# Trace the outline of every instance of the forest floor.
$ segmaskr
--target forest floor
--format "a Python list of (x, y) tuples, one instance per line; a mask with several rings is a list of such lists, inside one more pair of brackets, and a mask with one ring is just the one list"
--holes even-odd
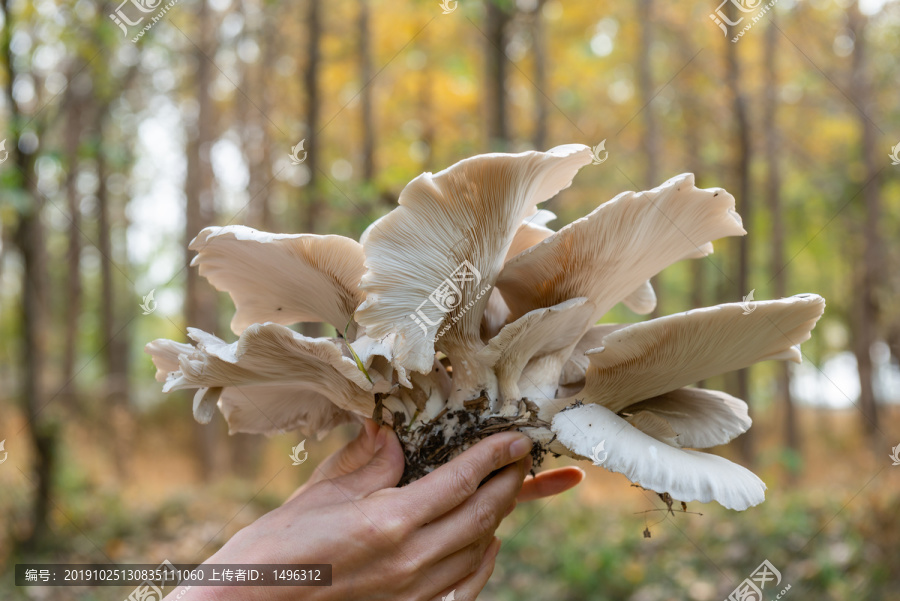
[[(882, 431), (896, 440), (876, 451), (863, 442), (858, 411), (802, 409), (803, 457), (780, 448), (783, 432), (776, 412), (758, 417), (753, 428), (757, 452), (754, 470), (768, 485), (766, 502), (745, 512), (728, 511), (715, 504), (688, 503), (688, 513), (666, 514), (664, 503), (654, 494), (631, 485), (624, 477), (584, 463), (588, 477), (575, 491), (520, 506), (502, 525), (498, 534), (503, 542), (495, 573), (480, 599), (501, 601), (531, 599), (570, 601), (716, 601), (724, 598), (765, 559), (781, 572), (780, 588), (764, 595), (769, 601), (790, 584), (782, 599), (888, 601), (900, 590), (900, 468), (891, 464), (889, 447), (900, 443), (900, 407), (889, 407), (882, 414)], [(352, 428), (339, 429), (321, 442), (306, 441), (310, 461), (294, 467), (287, 456), (300, 439), (286, 434), (257, 444), (255, 477), (245, 478), (229, 475), (202, 482), (188, 459), (194, 429), (182, 419), (176, 429), (159, 427), (169, 416), (157, 415), (134, 427), (118, 467), (127, 477), (117, 475), (116, 461), (93, 428), (81, 423), (67, 424), (51, 517), (51, 536), (44, 548), (28, 557), (29, 561), (63, 563), (120, 563), (201, 562), (244, 526), (280, 504), (310, 474), (315, 465), (352, 435)], [(5, 448), (15, 459), (0, 466), (0, 537), (0, 598), (94, 601), (121, 600), (130, 592), (120, 587), (84, 588), (14, 588), (12, 564), (23, 560), (11, 542), (27, 528), (32, 491), (26, 479), (27, 453), (9, 440)], [(563, 458), (549, 459), (544, 468), (571, 463)], [(736, 460), (733, 448), (724, 448), (724, 455)], [(5, 431), (18, 431), (15, 422)]]

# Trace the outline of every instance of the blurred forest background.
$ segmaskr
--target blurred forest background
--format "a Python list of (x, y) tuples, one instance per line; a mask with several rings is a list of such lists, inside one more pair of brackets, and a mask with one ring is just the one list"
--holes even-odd
[[(661, 500), (594, 466), (577, 491), (519, 508), (500, 529), (504, 548), (483, 599), (721, 600), (765, 558), (780, 569), (789, 599), (895, 599), (900, 585), (900, 466), (891, 465), (891, 447), (900, 444), (900, 218), (900, 1), (780, 0), (753, 22), (758, 1), (604, 2), (545, 0), (300, 0), (147, 0), (122, 3), (0, 0), (0, 427), (0, 598), (106, 600), (126, 597), (122, 589), (14, 588), (11, 570), (15, 562), (200, 562), (241, 527), (282, 502), (319, 461), (354, 434), (340, 429), (321, 442), (306, 441), (311, 461), (294, 468), (288, 456), (299, 435), (228, 437), (221, 417), (202, 427), (192, 420), (189, 394), (162, 395), (143, 345), (154, 338), (184, 339), (187, 324), (228, 337), (232, 305), (188, 267), (187, 243), (204, 225), (237, 223), (277, 232), (337, 233), (356, 238), (375, 219), (389, 211), (408, 180), (481, 151), (543, 149), (569, 142), (606, 145), (607, 161), (582, 170), (572, 187), (543, 206), (558, 214), (555, 230), (624, 190), (648, 189), (681, 172), (694, 172), (700, 187), (722, 186), (735, 194), (748, 237), (720, 241), (710, 259), (679, 263), (656, 278), (660, 315), (718, 303), (817, 292), (829, 303), (799, 366), (768, 363), (713, 383), (749, 401), (755, 427), (722, 452), (755, 470), (769, 486), (767, 503), (739, 514), (709, 504), (666, 518)], [(719, 8), (736, 25), (723, 31), (710, 16)], [(619, 306), (608, 321), (641, 319)]]

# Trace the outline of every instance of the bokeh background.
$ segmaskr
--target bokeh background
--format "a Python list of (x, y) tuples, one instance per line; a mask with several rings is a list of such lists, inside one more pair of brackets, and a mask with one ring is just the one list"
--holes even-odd
[[(681, 172), (694, 172), (701, 187), (722, 186), (735, 195), (749, 236), (718, 242), (714, 256), (677, 264), (655, 279), (661, 315), (707, 305), (816, 291), (827, 299), (826, 314), (803, 349), (803, 365), (766, 364), (705, 383), (749, 400), (752, 431), (718, 452), (754, 469), (769, 485), (767, 502), (742, 514), (696, 503), (668, 516), (660, 499), (595, 466), (577, 490), (520, 507), (500, 528), (504, 546), (483, 600), (722, 600), (766, 558), (779, 569), (786, 599), (897, 599), (900, 582), (900, 472), (888, 455), (900, 441), (900, 244), (900, 62), (900, 1), (786, 0), (683, 1), (439, 0), (206, 0), (102, 2), (0, 0), (0, 382), (0, 598), (122, 600), (128, 589), (14, 588), (11, 573), (15, 562), (200, 562), (239, 529), (282, 502), (319, 461), (355, 434), (350, 427), (305, 444), (311, 460), (293, 467), (288, 454), (303, 436), (228, 436), (221, 416), (205, 427), (193, 422), (188, 394), (162, 395), (143, 345), (156, 337), (184, 340), (188, 324), (234, 339), (227, 327), (234, 307), (188, 267), (187, 243), (204, 225), (237, 223), (277, 232), (336, 233), (353, 237), (394, 206), (400, 189), (413, 177), (483, 151), (541, 149), (568, 142), (605, 145), (604, 163), (583, 169), (572, 187), (544, 206), (557, 214), (556, 229), (623, 191), (647, 189)], [(620, 306), (605, 321), (643, 320)]]

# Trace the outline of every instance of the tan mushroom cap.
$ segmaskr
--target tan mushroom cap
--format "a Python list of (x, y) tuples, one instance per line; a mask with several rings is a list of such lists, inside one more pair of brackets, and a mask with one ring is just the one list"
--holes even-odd
[[(744, 368), (761, 361), (779, 359), (800, 362), (799, 345), (810, 338), (810, 332), (824, 311), (825, 301), (818, 295), (802, 294), (783, 299), (757, 302), (753, 311), (746, 315), (744, 305), (737, 303), (720, 305), (671, 315), (627, 326), (604, 336), (601, 347), (586, 352), (590, 362), (584, 389), (576, 396), (586, 402), (600, 404), (618, 413), (636, 403), (654, 398), (713, 376)], [(574, 402), (576, 398), (560, 398), (541, 408), (542, 418), (549, 420), (554, 413)]]
[[(341, 416), (341, 412), (370, 416), (374, 406), (371, 390), (373, 386), (352, 360), (342, 356), (341, 348), (329, 339), (305, 337), (280, 324), (252, 324), (235, 343), (228, 343), (206, 332), (191, 328), (188, 333), (196, 343), (196, 347), (163, 341), (156, 341), (146, 346), (159, 370), (171, 370), (173, 354), (178, 351), (176, 370), (169, 371), (163, 391), (199, 388), (195, 401), (195, 415), (200, 420), (208, 420), (210, 405), (216, 397), (232, 432), (275, 433), (301, 425), (318, 432), (333, 420), (335, 425), (355, 418)], [(336, 409), (321, 405), (325, 400)]]
[(511, 311), (511, 320), (537, 308), (552, 306), (571, 298), (586, 297), (596, 305), (595, 321), (626, 297), (636, 308), (643, 310), (651, 303), (645, 281), (674, 262), (689, 256), (700, 256), (708, 250), (710, 241), (725, 236), (745, 234), (739, 216), (734, 211), (734, 198), (722, 189), (696, 189), (693, 174), (682, 174), (647, 192), (627, 192), (602, 205), (585, 217), (569, 224), (542, 242), (522, 252), (506, 264), (496, 283)]
[(217, 290), (229, 292), (237, 310), (231, 322), (231, 329), (238, 335), (252, 324), (270, 322), (286, 325), (301, 322), (326, 322), (342, 333), (364, 297), (358, 286), (365, 269), (362, 245), (351, 239), (334, 235), (321, 236), (310, 234), (275, 234), (258, 231), (245, 226), (205, 227), (190, 244), (190, 249), (198, 251), (192, 262)]
[(156, 381), (161, 382), (166, 382), (169, 374), (179, 369), (179, 356), (183, 354), (188, 354), (194, 351), (194, 347), (190, 344), (182, 343), (166, 339), (157, 339), (145, 345), (145, 352), (151, 355), (154, 364), (157, 369), (155, 376)]
[[(489, 293), (523, 219), (534, 212), (536, 206), (570, 185), (576, 172), (591, 161), (590, 149), (582, 144), (556, 147), (548, 152), (526, 152), (518, 154), (487, 154), (466, 159), (436, 174), (426, 173), (411, 181), (400, 195), (399, 205), (366, 233), (364, 245), (367, 271), (361, 285), (367, 299), (355, 316), (370, 337), (378, 338), (397, 332), (393, 361), (408, 370), (426, 373), (431, 370), (436, 342), (457, 364), (471, 359), (481, 346), (480, 323), (489, 299)], [(450, 307), (434, 302), (435, 291), (441, 291), (464, 264), (474, 274)], [(410, 315), (423, 314), (418, 324)], [(439, 337), (439, 331), (449, 324), (449, 328)], [(475, 381), (485, 376), (476, 374)]]
[(220, 409), (228, 424), (230, 434), (241, 433), (271, 435), (299, 429), (303, 434), (320, 440), (332, 429), (342, 424), (362, 421), (362, 416), (340, 408), (319, 392), (316, 386), (305, 383), (287, 383), (247, 385), (224, 388), (218, 403)]
[(818, 295), (804, 294), (783, 299), (757, 302), (754, 311), (746, 315), (743, 305), (736, 303), (689, 311), (643, 322), (616, 331), (603, 338), (603, 347), (587, 352), (591, 365), (587, 373), (583, 396), (618, 413), (638, 401), (643, 401), (714, 376), (744, 368), (763, 360), (784, 359), (800, 362), (799, 345), (809, 339), (811, 331), (824, 311), (825, 301)]
[(518, 228), (504, 260), (508, 261), (520, 253), (552, 236), (554, 231), (544, 226), (532, 223), (526, 218), (524, 222)]
[[(508, 261), (519, 253), (551, 236), (555, 232), (544, 225), (557, 217), (552, 212), (541, 209), (533, 215), (526, 218), (517, 230), (504, 261)], [(497, 288), (491, 290), (482, 320), (481, 333), (482, 340), (486, 341), (494, 337), (507, 322), (510, 311)]]

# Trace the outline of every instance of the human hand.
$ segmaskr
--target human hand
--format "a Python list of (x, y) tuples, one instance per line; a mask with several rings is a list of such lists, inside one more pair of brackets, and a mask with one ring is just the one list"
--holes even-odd
[[(346, 453), (334, 455), (319, 467), (317, 480), (301, 488), (287, 503), (240, 531), (206, 563), (330, 563), (333, 567), (333, 586), (304, 588), (302, 598), (316, 601), (386, 599), (437, 600), (455, 590), (455, 599), (474, 599), (491, 574), (500, 542), (492, 535), (507, 512), (511, 511), (531, 463), (531, 441), (521, 433), (507, 432), (491, 436), (423, 478), (403, 488), (394, 488), (402, 475), (405, 460), (398, 440), (390, 427), (367, 427)], [(274, 601), (297, 598), (296, 587), (195, 587), (179, 598), (184, 601), (227, 600), (233, 599)], [(327, 477), (329, 465), (337, 471), (356, 468), (337, 477)], [(500, 470), (480, 488), (479, 483), (496, 470)], [(356, 465), (368, 454), (369, 462)], [(533, 493), (542, 492), (536, 483)]]
[[(370, 461), (374, 453), (373, 442), (378, 431), (378, 425), (371, 419), (366, 419), (356, 439), (333, 453), (316, 467), (311, 477), (288, 498), (287, 503), (313, 485), (324, 480), (348, 474), (363, 466)], [(517, 497), (517, 502), (524, 502), (555, 495), (570, 489), (580, 483), (585, 477), (584, 470), (575, 466), (568, 466), (544, 471), (533, 476), (529, 475), (525, 478), (522, 488)]]

